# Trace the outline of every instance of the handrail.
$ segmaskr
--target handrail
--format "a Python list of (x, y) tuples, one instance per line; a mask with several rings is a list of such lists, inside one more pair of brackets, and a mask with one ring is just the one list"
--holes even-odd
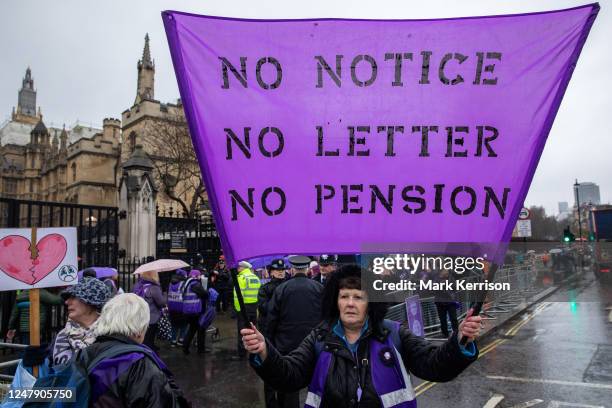
[(28, 347), (28, 345), (17, 343), (10, 343), (0, 342), (0, 348), (10, 348), (19, 349), (24, 349)]

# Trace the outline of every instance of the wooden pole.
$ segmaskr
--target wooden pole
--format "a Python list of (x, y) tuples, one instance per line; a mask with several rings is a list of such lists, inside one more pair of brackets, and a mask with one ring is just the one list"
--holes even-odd
[[(40, 294), (39, 289), (33, 288), (29, 290), (30, 312), (29, 326), (30, 328), (30, 346), (40, 346)], [(38, 256), (38, 251), (36, 247), (37, 242), (36, 233), (36, 227), (32, 227), (30, 253), (31, 251), (31, 259), (36, 259)], [(33, 373), (34, 377), (38, 377), (38, 366), (33, 366)]]

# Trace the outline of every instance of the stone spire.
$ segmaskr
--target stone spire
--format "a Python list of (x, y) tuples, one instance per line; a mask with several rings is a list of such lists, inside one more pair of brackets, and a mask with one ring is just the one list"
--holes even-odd
[(153, 68), (153, 63), (151, 59), (150, 48), (149, 43), (149, 39), (148, 32), (145, 36), (145, 43), (142, 57), (141, 62), (145, 68)]
[(52, 139), (52, 155), (57, 155), (59, 150), (59, 141), (57, 131), (57, 129), (54, 130), (54, 135)]
[(148, 32), (145, 37), (145, 43), (141, 60), (139, 60), (137, 65), (138, 73), (138, 77), (137, 94), (135, 104), (139, 103), (143, 100), (154, 100), (154, 81), (155, 67), (154, 62), (151, 57)]
[(64, 123), (62, 131), (60, 134), (60, 152), (65, 152), (67, 149), (67, 140), (68, 136), (66, 131), (65, 129), (65, 125)]
[(36, 117), (36, 91), (34, 88), (34, 81), (32, 77), (30, 67), (28, 67), (25, 76), (22, 81), (22, 87), (18, 93), (18, 97), (17, 114), (19, 114), (31, 117)]

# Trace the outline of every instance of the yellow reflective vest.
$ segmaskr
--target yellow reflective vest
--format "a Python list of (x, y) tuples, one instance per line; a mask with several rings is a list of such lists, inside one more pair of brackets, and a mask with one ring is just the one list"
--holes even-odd
[[(257, 298), (259, 289), (261, 285), (259, 278), (249, 269), (243, 269), (237, 276), (239, 285), (242, 295), (245, 304), (252, 304), (257, 303)], [(240, 307), (237, 296), (234, 289), (234, 305), (236, 310), (240, 312)]]

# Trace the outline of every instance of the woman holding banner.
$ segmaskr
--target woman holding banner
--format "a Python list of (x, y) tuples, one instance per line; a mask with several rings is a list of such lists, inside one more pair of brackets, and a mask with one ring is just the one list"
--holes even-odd
[[(416, 407), (416, 397), (410, 381), (408, 371), (425, 380), (439, 382), (450, 381), (476, 360), (478, 352), (473, 341), (479, 334), (481, 317), (469, 314), (459, 327), (459, 333), (455, 333), (440, 347), (433, 346), (423, 339), (414, 335), (406, 328), (395, 322), (384, 320), (387, 308), (383, 303), (368, 302), (367, 294), (361, 287), (361, 268), (355, 265), (348, 265), (333, 274), (325, 288), (323, 299), (323, 321), (304, 340), (297, 349), (283, 357), (255, 327), (241, 331), (244, 346), (251, 355), (251, 364), (259, 376), (277, 390), (288, 392), (296, 391), (308, 385), (307, 407), (315, 408), (326, 407)], [(459, 346), (463, 336), (469, 340), (466, 347)]]

